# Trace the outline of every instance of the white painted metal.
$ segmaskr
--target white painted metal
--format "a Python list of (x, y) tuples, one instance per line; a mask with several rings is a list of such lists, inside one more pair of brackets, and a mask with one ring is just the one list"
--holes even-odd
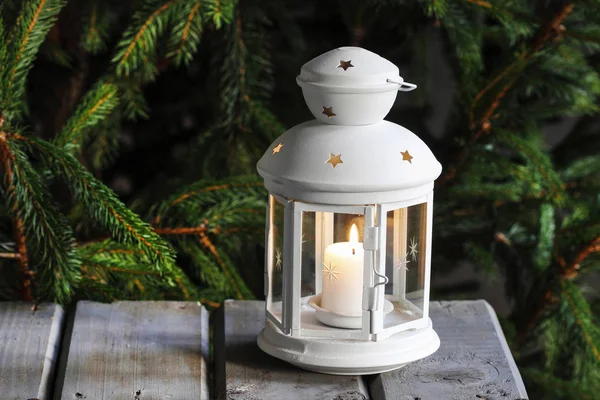
[(424, 293), (423, 314), (424, 318), (429, 318), (429, 301), (430, 295), (431, 273), (431, 266), (432, 234), (433, 205), (433, 191), (428, 194), (427, 199), (427, 214), (426, 241), (426, 257), (424, 287)]
[(321, 338), (284, 335), (267, 320), (265, 328), (260, 334), (257, 341), (259, 347), (268, 354), (308, 370), (337, 375), (357, 375), (380, 373), (396, 369), (434, 353), (439, 347), (440, 343), (436, 332), (432, 329), (430, 320), (427, 328), (400, 332), (386, 340), (376, 342), (352, 339), (337, 339), (333, 340), (328, 337)]
[[(297, 78), (297, 82), (302, 88), (305, 100), (311, 112), (322, 123), (338, 125), (361, 125), (372, 124), (383, 120), (391, 108), (395, 100), (398, 90), (413, 90), (417, 85), (405, 84), (396, 65), (376, 54), (364, 49), (356, 47), (342, 47), (325, 53), (306, 63), (302, 68), (300, 74)], [(335, 115), (329, 116), (323, 114), (323, 107), (331, 107)], [(344, 66), (343, 62), (349, 62), (352, 66)]]
[[(273, 143), (258, 163), (257, 168), (273, 198), (285, 204), (283, 327), (268, 313), (265, 328), (258, 338), (258, 345), (267, 353), (307, 369), (334, 374), (366, 374), (391, 370), (430, 354), (439, 347), (439, 340), (428, 317), (433, 181), (441, 174), (441, 166), (425, 143), (406, 128), (383, 120), (389, 111), (399, 90), (408, 91), (417, 87), (403, 81), (396, 66), (375, 54), (359, 48), (350, 47), (333, 50), (305, 64), (297, 79), (309, 108), (317, 119), (299, 125), (287, 131)], [(334, 241), (334, 213), (364, 214), (363, 244), (364, 248), (363, 307), (360, 329), (340, 329), (320, 323), (315, 310), (307, 305), (308, 298), (301, 298), (302, 217), (304, 212), (315, 212), (315, 284), (316, 296), (321, 293), (323, 279), (321, 266), (324, 248)], [(386, 275), (386, 250), (387, 212), (395, 209), (393, 234), (394, 246), (394, 260), (406, 251), (406, 207), (427, 202), (427, 213), (422, 215), (423, 230), (419, 241), (426, 240), (424, 284), (424, 310), (418, 310), (419, 319), (402, 321), (397, 314), (384, 315), (386, 301), (385, 286), (389, 279)], [(406, 276), (399, 276), (394, 280), (393, 291), (396, 300), (406, 291)], [(268, 257), (267, 271), (272, 274), (272, 257)], [(267, 246), (273, 246), (273, 239), (268, 235)], [(273, 224), (272, 211), (268, 223)], [(272, 294), (267, 293), (268, 305)]]
[(280, 202), (283, 206), (286, 202), (281, 202), (278, 198), (278, 196), (270, 195), (269, 196), (267, 207), (267, 225), (266, 229), (267, 243), (265, 262), (266, 276), (266, 300), (265, 305), (267, 317), (274, 322), (274, 324), (282, 330), (284, 329), (283, 310), (283, 302), (282, 300), (281, 310), (282, 314), (280, 320), (273, 312), (274, 307), (273, 302), (272, 284), (273, 280), (273, 252), (275, 251), (274, 247), (274, 235), (272, 227), (274, 222), (275, 202)]
[[(376, 204), (407, 200), (424, 195), (433, 188), (433, 181), (441, 174), (441, 166), (425, 143), (421, 139), (404, 127), (384, 120), (374, 125), (355, 126), (325, 125), (314, 120), (296, 126), (287, 131), (274, 142), (258, 163), (258, 172), (264, 178), (266, 187), (271, 193), (308, 203), (339, 205)], [(341, 155), (342, 163), (333, 168), (328, 162), (330, 154)], [(413, 158), (409, 161), (403, 159), (403, 151), (408, 151)], [(280, 151), (273, 155), (273, 149), (280, 143), (284, 144)]]
[(292, 268), (285, 269), (284, 273), (289, 275), (290, 280), (292, 283), (289, 292), (291, 295), (291, 303), (287, 309), (291, 313), (290, 317), (291, 321), (291, 332), (292, 336), (296, 336), (300, 335), (300, 318), (301, 314), (300, 310), (301, 284), (301, 279), (302, 228), (302, 213), (297, 206), (300, 203), (292, 202), (289, 208), (291, 225), (285, 228), (291, 230), (291, 234), (292, 242), (288, 249), (292, 248)]

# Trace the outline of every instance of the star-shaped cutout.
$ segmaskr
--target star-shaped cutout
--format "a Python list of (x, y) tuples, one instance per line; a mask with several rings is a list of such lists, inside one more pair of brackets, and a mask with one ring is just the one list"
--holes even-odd
[(418, 243), (414, 237), (413, 236), (410, 240), (409, 249), (409, 253), (413, 261), (416, 261), (418, 253)]
[(401, 152), (403, 159), (403, 161), (407, 161), (412, 164), (412, 161), (411, 161), (414, 157), (411, 155), (410, 154), (408, 150)]
[(338, 280), (339, 281), (338, 275), (342, 273), (338, 271), (336, 271), (337, 266), (332, 266), (330, 262), (327, 266), (324, 262), (323, 265), (324, 268), (322, 272), (323, 272), (323, 278), (328, 280), (331, 284), (332, 279)]
[(275, 256), (276, 260), (275, 265), (277, 270), (281, 270), (282, 266), (282, 254), (280, 249), (276, 247), (276, 251)]
[(273, 153), (272, 153), (273, 155), (277, 153), (279, 153), (283, 146), (283, 145), (284, 144), (280, 143), (275, 147), (273, 149)]
[(332, 111), (332, 107), (327, 107), (323, 106), (323, 109), (322, 114), (326, 115), (329, 118), (333, 118), (331, 117), (336, 116), (336, 114)]
[(407, 257), (405, 255), (403, 258), (399, 258), (396, 262), (396, 268), (398, 271), (402, 269), (404, 269), (407, 271), (409, 271), (407, 264), (411, 262), (405, 258)]
[(341, 159), (341, 154), (335, 155), (331, 153), (330, 152), (330, 156), (326, 163), (330, 163), (334, 169), (338, 164), (344, 163), (343, 162)]
[(351, 60), (346, 61), (342, 60), (340, 60), (340, 66), (339, 64), (338, 68), (343, 68), (345, 72), (348, 68), (353, 67), (355, 67), (351, 64)]

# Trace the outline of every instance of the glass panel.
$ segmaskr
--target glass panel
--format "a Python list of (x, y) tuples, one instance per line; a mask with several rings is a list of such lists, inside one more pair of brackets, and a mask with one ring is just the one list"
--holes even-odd
[(308, 212), (304, 212), (302, 218), (302, 228), (301, 247), (302, 251), (301, 256), (301, 297), (303, 298), (313, 296), (317, 294), (316, 267), (316, 214), (320, 214), (322, 213)]
[[(350, 329), (362, 329), (362, 305), (364, 254), (363, 245), (364, 215), (318, 212), (304, 212), (302, 226), (302, 282), (301, 286), (302, 304), (301, 329), (305, 330), (334, 332)], [(335, 318), (329, 318), (334, 314), (352, 317), (341, 322)], [(318, 306), (319, 310), (318, 316), (314, 305)], [(309, 299), (313, 305), (308, 305)]]
[(323, 243), (321, 268), (322, 276), (322, 291), (321, 306), (331, 312), (343, 315), (362, 316), (362, 298), (364, 254), (363, 247), (364, 215), (341, 214), (335, 213), (333, 219), (333, 244)]
[(269, 283), (269, 294), (267, 297), (267, 309), (278, 321), (282, 321), (283, 280), (284, 244), (284, 218), (285, 206), (277, 201), (273, 196), (269, 197), (271, 214), (270, 217), (269, 247), (268, 273)]
[(386, 275), (389, 279), (385, 292), (387, 301), (393, 304), (395, 310), (384, 317), (384, 329), (397, 325), (419, 319), (423, 316), (426, 257), (426, 232), (427, 204), (423, 203), (405, 208), (389, 211), (387, 215), (386, 250)]

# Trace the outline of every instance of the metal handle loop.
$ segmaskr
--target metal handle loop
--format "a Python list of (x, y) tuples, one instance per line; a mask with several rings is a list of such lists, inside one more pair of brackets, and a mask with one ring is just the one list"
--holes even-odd
[(376, 269), (375, 265), (373, 265), (373, 271), (376, 276), (380, 278), (383, 278), (384, 280), (383, 282), (379, 282), (374, 285), (374, 287), (376, 287), (380, 285), (385, 285), (389, 282), (389, 278), (387, 276), (379, 274)]
[(400, 91), (411, 91), (417, 88), (417, 85), (415, 84), (409, 83), (404, 81), (400, 82), (391, 79), (387, 79), (387, 82), (397, 84), (401, 86), (397, 89)]

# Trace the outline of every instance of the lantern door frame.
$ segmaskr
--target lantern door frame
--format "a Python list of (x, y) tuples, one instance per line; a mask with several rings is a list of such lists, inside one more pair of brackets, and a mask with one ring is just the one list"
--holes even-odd
[[(284, 225), (284, 241), (292, 245), (283, 244), (287, 251), (284, 255), (284, 265), (291, 266), (284, 269), (284, 311), (283, 332), (292, 336), (322, 337), (331, 338), (371, 340), (371, 311), (367, 309), (369, 305), (368, 294), (373, 285), (373, 279), (377, 248), (377, 239), (375, 221), (376, 205), (337, 205), (308, 203), (292, 200), (287, 200), (286, 213)], [(353, 330), (331, 327), (324, 329), (301, 328), (301, 312), (302, 300), (301, 296), (302, 240), (302, 220), (304, 212), (314, 212), (322, 218), (316, 218), (315, 230), (321, 230), (316, 236), (315, 249), (315, 289), (320, 292), (322, 281), (321, 263), (323, 256), (322, 252), (328, 240), (333, 244), (333, 219), (335, 214), (342, 214), (361, 215), (364, 219), (363, 242), (364, 253), (363, 286), (363, 299), (362, 328)], [(276, 199), (285, 200), (282, 196), (272, 194)], [(331, 231), (326, 238), (322, 233), (326, 230)]]
[[(384, 203), (379, 206), (377, 212), (377, 226), (380, 228), (378, 232), (378, 241), (382, 244), (379, 248), (376, 264), (378, 275), (385, 275), (386, 270), (387, 234), (387, 215), (388, 211), (405, 210), (412, 206), (424, 204), (426, 208), (425, 213), (425, 224), (421, 225), (421, 233), (425, 240), (423, 288), (423, 305), (422, 316), (418, 319), (384, 328), (383, 306), (385, 299), (385, 287), (378, 287), (375, 294), (376, 302), (381, 307), (376, 307), (375, 315), (372, 326), (373, 340), (378, 341), (386, 339), (396, 333), (412, 329), (419, 329), (427, 327), (429, 323), (429, 308), (431, 269), (431, 250), (433, 207), (433, 189), (425, 195), (409, 200), (391, 203)], [(406, 279), (398, 280), (393, 278), (393, 296), (399, 295), (402, 290), (406, 290)], [(394, 230), (398, 229), (398, 225), (393, 225)]]

